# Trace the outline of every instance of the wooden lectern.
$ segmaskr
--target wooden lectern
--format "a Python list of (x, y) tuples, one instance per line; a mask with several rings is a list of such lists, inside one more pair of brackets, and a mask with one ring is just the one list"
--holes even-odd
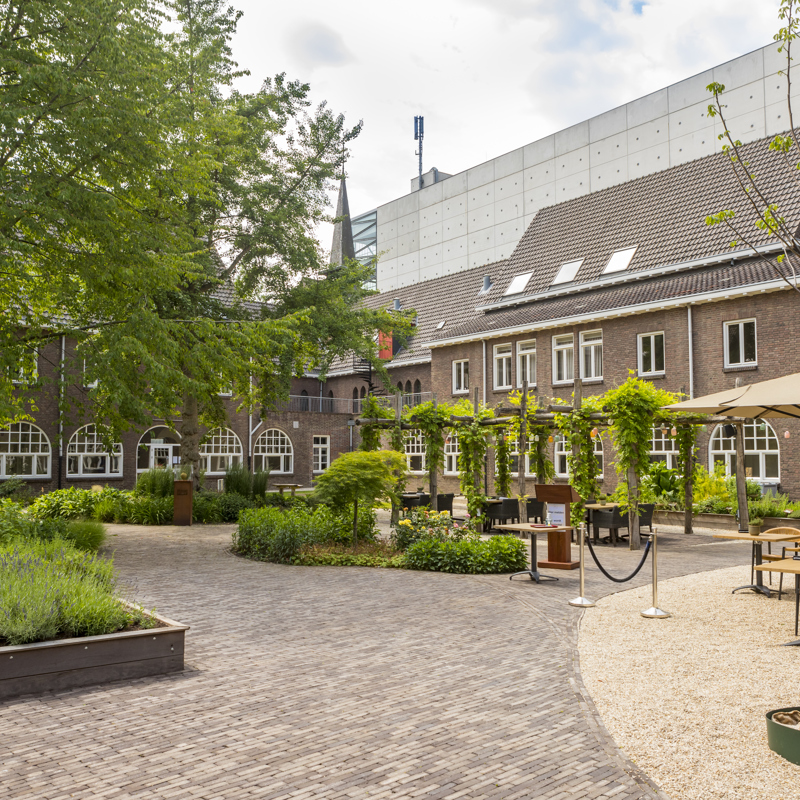
[(572, 561), (571, 548), (572, 528), (570, 524), (570, 504), (582, 500), (571, 485), (546, 485), (536, 484), (535, 489), (535, 496), (537, 500), (547, 503), (549, 512), (551, 505), (557, 507), (551, 510), (556, 511), (560, 505), (564, 510), (564, 516), (563, 527), (559, 530), (552, 530), (544, 529), (548, 536), (548, 556), (546, 561), (539, 561), (538, 566), (544, 568), (569, 570), (578, 568), (580, 561)]

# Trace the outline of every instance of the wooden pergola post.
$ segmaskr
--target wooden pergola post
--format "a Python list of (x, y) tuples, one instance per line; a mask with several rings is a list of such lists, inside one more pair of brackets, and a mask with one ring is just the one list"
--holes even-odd
[(747, 501), (745, 464), (744, 429), (744, 420), (735, 422), (736, 436), (736, 471), (735, 475), (737, 492), (739, 527), (739, 532), (747, 532), (749, 527), (749, 513)]
[(528, 379), (523, 381), (521, 402), (520, 403), (520, 420), (518, 442), (518, 476), (519, 518), (521, 525), (528, 522), (526, 487), (526, 460), (528, 439), (527, 438), (527, 423)]

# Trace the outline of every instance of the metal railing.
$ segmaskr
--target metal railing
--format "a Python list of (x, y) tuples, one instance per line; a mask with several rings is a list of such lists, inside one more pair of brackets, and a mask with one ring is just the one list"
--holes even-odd
[[(362, 399), (290, 395), (288, 399), (276, 405), (274, 411), (279, 412), (306, 413), (318, 413), (360, 415), (362, 406)], [(379, 396), (375, 399), (384, 406), (396, 411), (398, 402), (400, 402), (402, 408), (412, 407), (433, 399), (435, 395), (431, 392), (420, 392), (411, 394)]]

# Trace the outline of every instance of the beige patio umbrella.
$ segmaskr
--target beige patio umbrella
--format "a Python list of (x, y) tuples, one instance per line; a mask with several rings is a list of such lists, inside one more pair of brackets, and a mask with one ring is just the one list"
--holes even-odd
[(704, 413), (730, 417), (759, 419), (764, 417), (777, 418), (800, 418), (800, 373), (794, 373), (783, 377), (723, 391), (686, 401), (665, 406), (666, 410), (690, 413)]

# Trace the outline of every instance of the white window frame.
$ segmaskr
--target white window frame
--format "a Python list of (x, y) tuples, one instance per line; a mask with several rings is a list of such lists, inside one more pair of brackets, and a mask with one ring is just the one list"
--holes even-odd
[(314, 435), (312, 441), (312, 470), (314, 474), (320, 474), (326, 470), (330, 465), (330, 435)]
[[(67, 449), (67, 478), (72, 479), (118, 478), (123, 476), (123, 448), (121, 442), (114, 442), (111, 453), (105, 449), (93, 423), (82, 427), (75, 431), (70, 438)], [(103, 472), (87, 471), (87, 460), (92, 458), (105, 458)]]
[[(554, 457), (553, 461), (556, 477), (569, 478), (569, 476), (567, 456), (571, 449), (567, 445), (567, 436), (559, 435), (555, 437), (554, 452)], [(605, 463), (602, 436), (599, 434), (593, 439), (595, 456), (599, 456), (600, 469), (597, 475), (595, 476), (597, 480), (603, 480)], [(564, 471), (560, 470), (561, 463), (560, 462), (563, 457)]]
[[(426, 443), (423, 433), (418, 428), (405, 432), (404, 439), (404, 450), (406, 457), (408, 469), (412, 474), (425, 474), (426, 468)], [(412, 469), (411, 462), (411, 458), (420, 457), (421, 465), (421, 469)]]
[[(12, 478), (31, 479), (47, 479), (51, 478), (52, 450), (49, 438), (45, 432), (37, 426), (26, 422), (16, 422), (0, 430), (0, 479)], [(9, 473), (7, 460), (18, 456), (31, 458), (31, 473)], [(45, 458), (44, 465), (40, 460)]]
[(518, 342), (516, 346), (517, 356), (517, 387), (522, 389), (523, 385), (524, 377), (527, 376), (529, 389), (537, 386), (537, 381), (536, 370), (537, 366), (536, 345), (536, 339), (526, 341)]
[[(758, 456), (760, 476), (747, 478), (760, 483), (770, 483), (781, 482), (781, 458), (780, 441), (772, 425), (765, 420), (757, 420), (752, 423), (744, 425), (745, 453), (745, 462), (748, 456)], [(715, 464), (715, 456), (720, 456), (719, 461), (725, 465), (726, 474), (729, 476), (734, 474), (731, 468), (732, 457), (736, 456), (735, 438), (725, 439), (721, 438), (721, 430), (725, 423), (716, 426), (709, 438), (708, 453), (708, 465), (709, 471), (713, 471)], [(766, 455), (777, 454), (777, 476), (765, 477)], [(757, 449), (753, 447), (748, 447), (748, 442), (757, 442), (758, 438), (774, 439), (777, 448), (771, 449)], [(759, 437), (758, 429), (763, 424), (766, 428), (766, 432)], [(715, 447), (717, 440), (725, 446)]]
[(469, 359), (463, 359), (461, 360), (456, 360), (452, 362), (452, 394), (469, 394)]
[[(666, 339), (664, 331), (655, 331), (639, 334), (637, 340), (638, 375), (643, 377), (648, 376), (664, 375), (666, 364), (666, 350), (665, 343)], [(650, 371), (644, 371), (644, 342), (647, 338), (651, 340), (651, 353), (652, 365), (654, 368), (656, 364), (655, 349), (656, 336), (661, 336), (662, 360), (664, 367), (662, 370), (654, 369)]]
[[(493, 351), (494, 358), (493, 361), (494, 366), (493, 371), (493, 385), (495, 390), (510, 390), (513, 386), (512, 366), (513, 356), (513, 345), (510, 343), (499, 344), (494, 346)], [(501, 361), (505, 363), (505, 367), (498, 368), (498, 363)], [(505, 379), (502, 384), (498, 380), (501, 375)]]
[(458, 460), (460, 452), (459, 447), (458, 437), (457, 433), (452, 432), (445, 438), (444, 449), (444, 469), (443, 471), (445, 475), (459, 475)]
[[(593, 330), (580, 332), (580, 360), (581, 376), (583, 380), (594, 380), (599, 381), (603, 380), (603, 334), (602, 329), (597, 329)], [(590, 351), (590, 357), (592, 372), (594, 374), (586, 374), (584, 369), (585, 363), (585, 351)], [(600, 374), (595, 374), (597, 353), (598, 348), (599, 350), (600, 370)], [(599, 335), (599, 339), (587, 339), (586, 337)]]
[[(262, 471), (268, 468), (271, 475), (286, 475), (294, 473), (293, 444), (290, 437), (285, 431), (273, 427), (262, 432), (257, 439), (253, 447), (253, 471)], [(269, 468), (268, 459), (279, 459), (279, 468)]]
[(243, 463), (243, 450), (241, 441), (236, 433), (228, 428), (218, 427), (207, 433), (200, 447), (200, 457), (201, 467), (208, 476), (221, 476), (225, 474), (225, 468), (213, 470), (212, 465), (211, 458), (225, 459), (225, 467), (239, 463)]
[[(517, 457), (517, 465), (519, 465), (519, 440), (517, 436), (512, 437), (508, 437), (508, 451), (511, 458)], [(530, 466), (530, 451), (532, 443), (529, 439), (528, 444), (528, 451), (525, 455), (525, 473), (526, 477), (535, 477), (531, 471)], [(518, 477), (518, 467), (516, 472), (511, 464), (510, 475), (514, 477)], [(495, 462), (495, 472), (497, 472), (497, 465)]]
[[(563, 334), (552, 337), (552, 348), (553, 352), (552, 371), (552, 385), (568, 385), (574, 383), (575, 367), (575, 346), (573, 334)], [(559, 355), (562, 353), (566, 354), (567, 350), (572, 352), (572, 377), (567, 379), (558, 379), (558, 369)], [(566, 360), (564, 365), (566, 369)], [(564, 355), (565, 360), (567, 355)]]
[[(735, 367), (748, 367), (757, 366), (758, 362), (757, 326), (755, 318), (742, 319), (724, 322), (723, 328), (724, 348), (724, 364), (726, 368)], [(753, 324), (755, 350), (755, 360), (751, 361), (747, 361), (743, 360), (735, 363), (731, 362), (729, 350), (729, 330), (735, 326), (739, 326), (740, 342), (740, 356), (744, 359), (744, 325), (749, 323)]]
[(679, 450), (677, 441), (675, 437), (671, 436), (669, 430), (665, 430), (658, 426), (653, 426), (651, 432), (651, 443), (649, 453), (651, 463), (665, 463), (669, 469), (678, 469), (680, 465), (679, 462)]
[[(144, 431), (140, 437), (137, 446), (136, 470), (137, 474), (156, 468), (154, 464), (154, 457), (153, 450), (156, 448), (162, 448), (169, 451), (170, 468), (174, 463), (174, 459), (179, 457), (180, 449), (181, 435), (175, 431), (171, 431), (166, 425), (155, 425)], [(158, 430), (166, 430), (171, 438), (175, 438), (175, 441), (152, 443), (152, 432)], [(148, 465), (146, 468), (139, 466), (139, 457), (146, 449)], [(146, 442), (143, 441), (148, 434), (151, 434), (150, 439)]]

